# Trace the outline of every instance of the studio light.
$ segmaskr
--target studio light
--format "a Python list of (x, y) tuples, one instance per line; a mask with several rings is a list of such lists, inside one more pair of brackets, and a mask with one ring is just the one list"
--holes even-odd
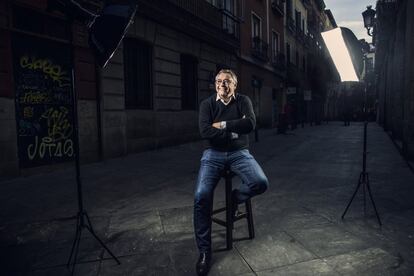
[[(95, 14), (84, 8), (79, 2), (72, 0), (48, 0), (47, 12), (59, 11), (65, 15), (70, 26), (76, 21), (82, 23), (88, 28), (89, 38), (89, 44), (96, 58), (96, 63), (104, 68), (120, 44), (128, 28), (131, 24), (136, 12), (137, 6), (136, 2), (132, 0), (119, 0), (114, 3), (107, 1), (99, 14)], [(75, 237), (67, 264), (68, 268), (72, 265), (71, 273), (74, 274), (83, 229), (88, 230), (92, 235), (118, 264), (121, 264), (118, 259), (97, 235), (94, 230), (88, 215), (84, 207), (83, 200), (82, 183), (80, 174), (78, 118), (77, 105), (77, 95), (74, 75), (73, 34), (71, 33), (69, 37), (71, 67), (73, 110), (73, 127), (75, 159), (76, 177), (78, 197), (78, 207)]]
[[(367, 124), (368, 126), (366, 104), (367, 106), (367, 83), (365, 79), (361, 80), (363, 69), (366, 68), (367, 58), (366, 54), (369, 49), (364, 41), (359, 41), (355, 36), (352, 31), (346, 28), (340, 27), (329, 31), (321, 33), (324, 41), (331, 57), (340, 76), (342, 82), (348, 81), (357, 82), (361, 81), (365, 82), (363, 111), (364, 117), (363, 146), (363, 155), (362, 170), (356, 188), (341, 217), (343, 220), (347, 212), (359, 189), (363, 186), (364, 202), (364, 213), (366, 213), (366, 189), (368, 194), (374, 209), (379, 225), (382, 225), (371, 191), (369, 177), (369, 175), (366, 169), (367, 149)], [(364, 19), (364, 23), (368, 31), (371, 36), (370, 29), (373, 25), (373, 19), (375, 12), (368, 6), (368, 10), (363, 13)]]
[(93, 51), (97, 60), (98, 65), (104, 68), (111, 58), (121, 42), (128, 28), (133, 21), (137, 8), (136, 1), (131, 0), (123, 1), (115, 1), (115, 3), (110, 3), (111, 1), (105, 5), (99, 14), (95, 14), (84, 8), (77, 1), (71, 0), (48, 0), (47, 10), (52, 11), (56, 10), (64, 14), (72, 21), (79, 21), (88, 27), (89, 37), (89, 44)]
[(340, 76), (341, 82), (349, 81), (358, 82), (360, 79), (360, 75), (362, 71), (362, 54), (360, 48), (358, 46), (359, 42), (353, 33), (348, 28), (339, 27), (329, 31), (323, 32), (321, 34), (331, 57)]

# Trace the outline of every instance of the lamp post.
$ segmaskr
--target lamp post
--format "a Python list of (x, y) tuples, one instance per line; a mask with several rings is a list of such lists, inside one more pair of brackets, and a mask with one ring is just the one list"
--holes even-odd
[[(368, 123), (367, 104), (367, 89), (368, 85), (367, 72), (367, 55), (370, 49), (368, 43), (361, 42), (361, 47), (363, 51), (363, 59), (365, 72), (364, 79), (364, 99), (363, 110), (364, 118), (363, 151), (363, 168), (359, 178), (358, 185), (353, 194), (342, 216), (342, 220), (343, 219), (349, 208), (355, 196), (362, 184), (363, 190), (364, 214), (366, 214), (366, 189), (368, 190), (368, 194), (372, 203), (378, 222), (380, 226), (382, 225), (371, 191), (369, 183), (369, 175), (366, 169), (367, 143), (367, 127)], [(363, 18), (365, 27), (369, 36), (373, 36), (373, 29), (375, 20), (375, 16), (376, 12), (372, 8), (372, 6), (367, 6), (367, 10), (362, 13)]]
[(364, 26), (367, 30), (368, 35), (371, 36), (372, 36), (372, 32), (374, 25), (375, 21), (375, 17), (376, 11), (372, 9), (372, 7), (370, 4), (367, 8), (362, 14), (364, 22)]

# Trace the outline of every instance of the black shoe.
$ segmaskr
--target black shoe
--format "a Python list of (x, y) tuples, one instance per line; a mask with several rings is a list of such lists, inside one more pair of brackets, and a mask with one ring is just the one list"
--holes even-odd
[(202, 276), (203, 276), (207, 275), (210, 269), (211, 261), (211, 253), (200, 253), (200, 255), (196, 265), (196, 269), (197, 275)]

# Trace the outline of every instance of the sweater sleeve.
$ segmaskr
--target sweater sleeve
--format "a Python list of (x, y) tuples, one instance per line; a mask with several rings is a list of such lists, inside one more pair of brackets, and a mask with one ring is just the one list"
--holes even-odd
[(252, 103), (250, 99), (246, 96), (242, 96), (244, 97), (240, 97), (241, 102), (240, 105), (240, 109), (243, 117), (239, 119), (227, 121), (226, 126), (227, 131), (229, 132), (233, 132), (239, 134), (247, 134), (251, 132), (255, 128), (256, 124), (256, 118), (253, 109)]
[(219, 141), (228, 140), (230, 136), (230, 135), (231, 134), (224, 130), (215, 128), (212, 126), (213, 122), (213, 119), (211, 113), (211, 107), (208, 100), (206, 100), (201, 103), (200, 107), (199, 116), (199, 128), (200, 134), (203, 139), (209, 139)]

